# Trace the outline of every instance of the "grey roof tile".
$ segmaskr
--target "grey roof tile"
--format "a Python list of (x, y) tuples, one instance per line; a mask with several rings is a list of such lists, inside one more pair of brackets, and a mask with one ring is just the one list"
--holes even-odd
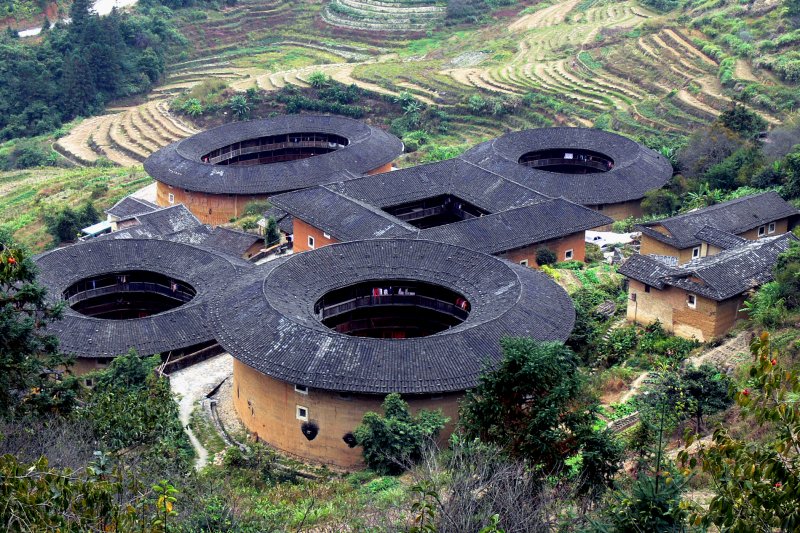
[[(359, 175), (380, 167), (393, 160), (403, 152), (402, 142), (393, 135), (359, 121), (338, 116), (318, 115), (287, 115), (274, 118), (226, 124), (197, 134), (169, 145), (156, 152), (145, 160), (144, 167), (148, 174), (160, 182), (194, 191), (221, 194), (274, 194), (308, 187), (335, 180), (347, 170)], [(272, 135), (303, 132), (329, 133), (349, 138), (349, 145), (333, 152), (304, 159), (263, 165), (241, 166), (214, 165), (201, 161), (204, 155), (214, 150), (240, 141)]]
[[(222, 293), (212, 311), (212, 323), (218, 341), (238, 360), (276, 379), (322, 389), (379, 394), (391, 392), (412, 393), (433, 393), (462, 390), (476, 386), (484, 362), (497, 363), (501, 357), (499, 341), (503, 336), (527, 335), (540, 340), (565, 340), (574, 324), (574, 309), (568, 295), (545, 274), (460, 247), (420, 240), (394, 239), (377, 239), (332, 245), (263, 265)], [(356, 337), (335, 332), (321, 323), (314, 314), (314, 303), (331, 290), (363, 281), (377, 279), (419, 280), (444, 286), (464, 295), (472, 305), (469, 317), (458, 326), (431, 336), (399, 340)], [(320, 265), (325, 265), (324, 275), (320, 275)]]
[[(558, 127), (528, 130), (506, 134), (498, 138), (478, 145), (465, 152), (460, 158), (515, 181), (543, 194), (553, 197), (562, 197), (583, 205), (593, 205), (623, 202), (643, 198), (646, 192), (662, 187), (672, 176), (672, 166), (663, 156), (630, 139), (611, 133), (595, 129)], [(605, 154), (613, 159), (614, 165), (610, 171), (588, 174), (568, 174), (532, 168), (519, 164), (519, 159), (528, 152), (547, 149), (585, 149)]]
[(679, 266), (669, 266), (647, 256), (634, 255), (620, 267), (619, 272), (628, 277), (661, 289), (667, 286), (674, 286), (717, 301), (721, 301), (743, 293), (773, 279), (773, 269), (779, 255), (788, 249), (790, 242), (797, 240), (793, 235), (787, 234), (747, 242), (735, 248), (725, 250), (718, 254), (697, 259)]
[[(702, 242), (697, 233), (708, 227), (731, 234), (738, 234), (779, 219), (790, 217), (797, 217), (800, 212), (773, 191), (769, 191), (732, 200), (665, 219), (636, 226), (642, 233), (676, 248), (681, 249), (697, 246)], [(653, 228), (662, 226), (669, 232), (668, 236)]]

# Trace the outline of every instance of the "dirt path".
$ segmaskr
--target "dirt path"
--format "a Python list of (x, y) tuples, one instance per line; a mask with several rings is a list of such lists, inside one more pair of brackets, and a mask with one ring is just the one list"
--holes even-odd
[(197, 454), (195, 469), (200, 470), (208, 463), (208, 453), (188, 426), (192, 412), (196, 404), (204, 398), (218, 385), (225, 379), (232, 374), (232, 357), (228, 354), (222, 354), (170, 374), (170, 384), (172, 391), (178, 398), (180, 420)]

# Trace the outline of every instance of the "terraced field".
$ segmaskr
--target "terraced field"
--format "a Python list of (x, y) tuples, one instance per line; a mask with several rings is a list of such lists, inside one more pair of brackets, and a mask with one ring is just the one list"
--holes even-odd
[[(677, 23), (674, 19), (645, 10), (636, 0), (564, 0), (539, 8), (535, 5), (485, 27), (454, 31), (445, 30), (414, 40), (414, 31), (439, 25), (445, 9), (428, 0), (328, 0), (300, 5), (276, 1), (243, 0), (237, 6), (209, 15), (209, 20), (188, 24), (183, 30), (196, 46), (189, 58), (173, 65), (166, 83), (155, 90), (146, 104), (117, 109), (107, 115), (87, 119), (55, 145), (60, 152), (78, 164), (91, 164), (102, 156), (122, 166), (135, 165), (158, 148), (196, 131), (188, 121), (170, 114), (167, 103), (177, 94), (210, 77), (223, 80), (232, 88), (241, 91), (255, 87), (269, 92), (290, 85), (305, 87), (312, 72), (321, 71), (338, 81), (392, 96), (410, 93), (423, 104), (444, 108), (452, 118), (447, 143), (470, 143), (507, 131), (547, 123), (590, 126), (602, 120), (613, 129), (631, 134), (683, 134), (707, 123), (731, 104), (718, 79), (720, 65), (693, 43), (704, 36)], [(465, 101), (474, 94), (505, 99), (517, 106), (511, 115), (481, 117), (465, 111)], [(737, 60), (735, 78), (774, 81), (744, 60)], [(771, 123), (779, 123), (782, 117), (759, 110)], [(520, 99), (534, 95), (533, 102), (520, 107)]]
[(373, 30), (395, 32), (418, 32), (433, 28), (441, 24), (444, 18), (446, 8), (425, 0), (332, 0), (322, 12), (322, 19), (328, 24), (336, 27), (360, 30)]

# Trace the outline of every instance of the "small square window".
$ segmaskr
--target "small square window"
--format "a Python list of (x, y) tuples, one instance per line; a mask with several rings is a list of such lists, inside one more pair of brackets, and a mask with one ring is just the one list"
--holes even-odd
[(294, 387), (295, 391), (301, 394), (308, 394), (308, 387), (303, 385), (296, 384)]
[(573, 249), (570, 249), (565, 251), (565, 260), (569, 260), (573, 259)]
[(692, 249), (692, 257), (693, 259), (701, 257), (700, 256), (700, 247), (696, 247)]
[(651, 288), (649, 285), (645, 285), (644, 289), (645, 293), (649, 293)]
[(323, 237), (327, 239), (330, 239), (331, 238), (330, 234), (326, 233), (323, 233)]
[(775, 233), (776, 229), (776, 225), (775, 222), (773, 222), (769, 224), (768, 229), (768, 233), (770, 234)]
[(307, 421), (308, 419), (308, 409), (305, 407), (297, 405), (296, 408), (296, 418), (300, 420)]
[(528, 266), (529, 263), (527, 259), (519, 261), (521, 262), (518, 263), (523, 266)]
[(168, 201), (170, 204), (174, 204), (174, 195), (173, 193), (169, 193), (168, 196)]
[(695, 308), (696, 306), (696, 296), (697, 295), (689, 293), (687, 297), (687, 305), (691, 308)]
[(309, 248), (314, 249), (315, 247), (315, 242), (314, 237), (310, 236), (308, 236), (308, 246)]
[(765, 235), (766, 233), (766, 226), (760, 226), (758, 229), (758, 236), (761, 237)]

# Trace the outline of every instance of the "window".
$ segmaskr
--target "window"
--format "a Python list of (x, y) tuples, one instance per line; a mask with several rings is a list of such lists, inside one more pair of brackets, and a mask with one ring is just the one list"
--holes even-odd
[(326, 233), (323, 233), (323, 237), (327, 239), (330, 239), (331, 238), (330, 234)]
[(174, 195), (173, 193), (169, 193), (168, 196), (168, 201), (170, 204), (174, 204)]
[(649, 293), (651, 288), (649, 285), (645, 285), (644, 289), (645, 293)]
[(300, 420), (307, 421), (308, 419), (308, 409), (305, 407), (298, 405), (296, 407), (296, 418)]
[(527, 259), (519, 261), (521, 262), (518, 263), (523, 266), (528, 266), (529, 263)]
[(758, 229), (758, 236), (761, 237), (765, 235), (766, 233), (766, 226), (760, 226)]
[(768, 229), (768, 233), (770, 234), (775, 233), (776, 229), (776, 225), (775, 222), (773, 222), (769, 224)]
[(565, 260), (571, 260), (573, 257), (573, 249), (570, 249), (565, 251)]
[(315, 242), (314, 237), (310, 236), (308, 236), (308, 246), (309, 248), (314, 249), (315, 247)]
[(699, 258), (700, 256), (700, 247), (696, 247), (692, 249), (692, 259)]
[(89, 378), (88, 377), (85, 381), (85, 386), (91, 388), (93, 385), (93, 379)]
[(691, 308), (696, 308), (696, 296), (697, 295), (689, 293), (687, 297), (687, 305)]
[(295, 391), (301, 394), (308, 394), (308, 387), (303, 385), (296, 384), (294, 387)]

